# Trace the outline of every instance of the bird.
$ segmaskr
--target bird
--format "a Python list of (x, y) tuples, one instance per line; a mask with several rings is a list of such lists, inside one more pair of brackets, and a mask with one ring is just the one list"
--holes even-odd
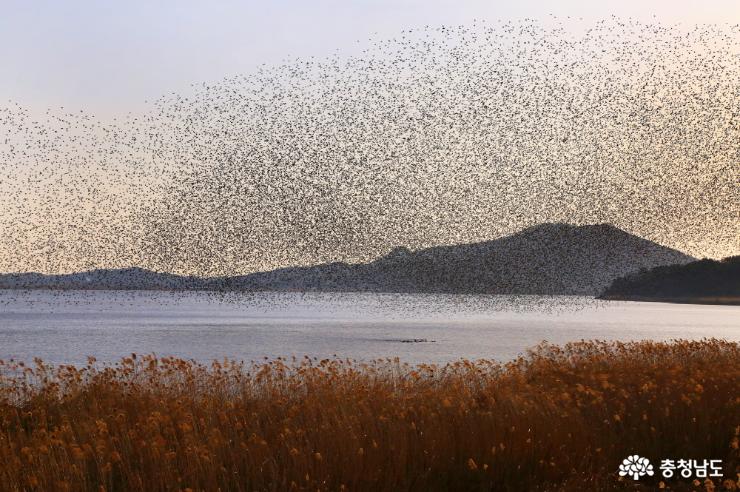
[(224, 277), (319, 264), (370, 264), (400, 246), (416, 251), (453, 244), (473, 244), (515, 234), (539, 223), (610, 224), (694, 255), (725, 255), (737, 250), (737, 218), (740, 214), (738, 92), (740, 84), (739, 27), (714, 25), (679, 26), (617, 18), (600, 19), (575, 32), (566, 18), (543, 22), (530, 20), (415, 27), (392, 37), (371, 37), (357, 54), (332, 53), (324, 57), (294, 58), (208, 83), (193, 82), (189, 91), (164, 93), (139, 112), (103, 118), (81, 108), (53, 108), (40, 115), (11, 101), (0, 108), (0, 130), (5, 136), (0, 155), (0, 271), (33, 271), (54, 274), (92, 269), (123, 269), (133, 266), (200, 279)]

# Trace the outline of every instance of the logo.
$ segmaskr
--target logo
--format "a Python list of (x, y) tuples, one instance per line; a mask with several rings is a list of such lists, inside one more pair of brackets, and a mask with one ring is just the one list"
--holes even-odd
[(631, 476), (634, 480), (638, 480), (644, 475), (652, 476), (654, 475), (653, 466), (647, 458), (641, 457), (638, 455), (631, 455), (624, 459), (622, 463), (619, 467), (619, 476)]

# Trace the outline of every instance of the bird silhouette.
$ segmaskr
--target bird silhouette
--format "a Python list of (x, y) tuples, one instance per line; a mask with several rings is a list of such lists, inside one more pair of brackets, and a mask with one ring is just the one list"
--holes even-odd
[(569, 19), (553, 19), (545, 23), (529, 20), (406, 29), (393, 39), (370, 39), (358, 55), (292, 59), (212, 83), (193, 84), (189, 92), (163, 94), (143, 112), (104, 120), (82, 110), (57, 108), (38, 115), (12, 101), (0, 108), (0, 230), (0, 271), (64, 272), (137, 266), (164, 272), (214, 277), (326, 262), (370, 262), (400, 245), (413, 249), (494, 239), (543, 222), (580, 224), (611, 223), (627, 231), (695, 255), (724, 256), (737, 252), (740, 209), (740, 56), (740, 28), (736, 25), (673, 26), (616, 17), (572, 27)]

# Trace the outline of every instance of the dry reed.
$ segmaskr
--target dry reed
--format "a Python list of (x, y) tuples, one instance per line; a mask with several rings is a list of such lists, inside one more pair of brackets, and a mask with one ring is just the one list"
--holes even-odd
[(32, 367), (7, 361), (0, 365), (0, 491), (246, 490), (650, 490), (661, 485), (658, 475), (637, 485), (616, 475), (622, 458), (635, 453), (654, 458), (722, 459), (725, 478), (693, 483), (679, 478), (664, 482), (667, 490), (736, 490), (740, 423), (740, 345), (723, 340), (694, 341), (614, 343), (581, 342), (559, 347), (544, 344), (518, 360), (504, 364), (488, 361), (463, 361), (443, 366), (410, 366), (393, 359), (364, 363), (341, 360), (275, 360), (259, 364), (224, 362), (205, 365), (179, 359), (131, 356), (112, 366), (100, 366), (92, 358), (86, 367), (48, 366), (37, 360)]

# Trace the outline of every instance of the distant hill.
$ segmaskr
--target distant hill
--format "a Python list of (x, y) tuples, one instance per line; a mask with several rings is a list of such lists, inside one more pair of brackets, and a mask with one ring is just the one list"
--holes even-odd
[(159, 273), (140, 268), (126, 268), (124, 269), (99, 269), (71, 274), (49, 275), (37, 273), (21, 273), (0, 275), (0, 288), (13, 289), (55, 289), (78, 290), (195, 290), (206, 288), (206, 281), (198, 277), (181, 276), (164, 273)]
[(620, 300), (635, 300), (727, 304), (740, 304), (740, 255), (718, 261), (705, 259), (682, 265), (661, 266), (615, 279), (609, 287), (599, 297), (603, 299)]
[(288, 268), (230, 278), (226, 281), (232, 288), (254, 290), (344, 291), (513, 294), (566, 294), (597, 295), (616, 278), (635, 271), (660, 265), (691, 262), (695, 258), (633, 235), (608, 224), (577, 226), (565, 224), (542, 224), (499, 239), (478, 243), (435, 247), (414, 251), (404, 248), (396, 248), (387, 255), (369, 263), (360, 264), (332, 263), (307, 267)]
[(0, 288), (135, 289), (285, 291), (450, 293), (599, 295), (615, 278), (640, 270), (662, 265), (689, 263), (695, 259), (680, 252), (628, 233), (608, 224), (577, 226), (565, 224), (542, 224), (499, 239), (477, 243), (434, 247), (414, 251), (401, 247), (369, 263), (351, 264), (339, 262), (303, 267), (291, 267), (239, 276), (211, 278), (183, 277), (140, 269), (102, 270), (66, 275), (15, 274), (0, 276)]

